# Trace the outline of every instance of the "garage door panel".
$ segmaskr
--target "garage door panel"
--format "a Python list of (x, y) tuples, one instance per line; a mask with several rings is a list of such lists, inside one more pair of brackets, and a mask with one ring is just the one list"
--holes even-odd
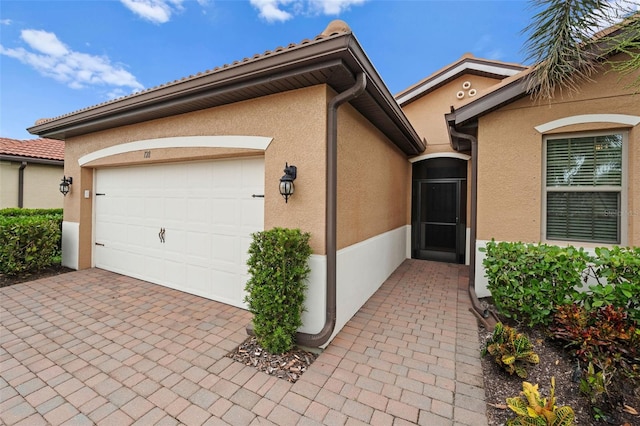
[(218, 295), (223, 300), (227, 303), (231, 301), (236, 301), (240, 302), (241, 288), (242, 284), (239, 279), (239, 276), (235, 274), (223, 271), (216, 270), (212, 270), (212, 282), (213, 292)]
[(187, 255), (189, 258), (191, 263), (204, 266), (208, 265), (211, 259), (211, 235), (200, 232), (189, 232), (187, 235)]
[[(264, 194), (264, 159), (237, 159), (205, 162), (131, 167), (98, 170), (96, 174), (96, 192), (107, 193), (104, 197), (96, 197), (96, 242), (104, 243), (105, 247), (97, 246), (94, 252), (96, 266), (111, 270), (244, 308), (244, 286), (248, 278), (246, 262), (252, 233), (263, 229), (264, 211), (264, 198), (251, 198), (251, 194)], [(165, 228), (164, 243), (159, 236), (160, 228)]]

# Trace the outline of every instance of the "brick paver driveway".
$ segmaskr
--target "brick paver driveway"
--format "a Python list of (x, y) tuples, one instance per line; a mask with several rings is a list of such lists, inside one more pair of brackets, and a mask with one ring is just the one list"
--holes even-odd
[(97, 269), (80, 271), (0, 289), (0, 423), (11, 425), (97, 424), (101, 425), (156, 424), (307, 425), (313, 424), (342, 425), (368, 424), (377, 425), (487, 425), (476, 323), (467, 306), (465, 267), (409, 259), (400, 266), (294, 385), (231, 360), (225, 356), (246, 338), (245, 327), (250, 320), (250, 313), (230, 306)]

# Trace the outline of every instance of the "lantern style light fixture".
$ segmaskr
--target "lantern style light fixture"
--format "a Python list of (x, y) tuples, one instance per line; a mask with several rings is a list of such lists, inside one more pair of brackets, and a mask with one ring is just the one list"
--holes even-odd
[(65, 196), (70, 192), (70, 185), (71, 187), (73, 181), (72, 177), (66, 178), (68, 177), (64, 176), (60, 183), (59, 188), (60, 192)]
[(288, 202), (288, 198), (294, 193), (294, 185), (293, 181), (297, 178), (297, 167), (293, 165), (289, 166), (286, 162), (284, 171), (285, 175), (280, 179), (279, 189), (280, 193), (284, 198), (286, 203)]

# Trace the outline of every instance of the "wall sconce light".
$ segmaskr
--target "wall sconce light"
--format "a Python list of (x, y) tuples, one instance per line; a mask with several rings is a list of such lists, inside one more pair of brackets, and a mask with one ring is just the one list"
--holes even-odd
[(66, 178), (68, 177), (64, 176), (60, 183), (59, 188), (60, 192), (65, 196), (70, 192), (70, 185), (71, 187), (73, 181), (72, 177)]
[(294, 185), (293, 181), (297, 178), (297, 167), (293, 165), (289, 166), (286, 162), (284, 171), (285, 175), (280, 179), (279, 189), (281, 194), (285, 199), (285, 203), (287, 203), (289, 198), (294, 192)]

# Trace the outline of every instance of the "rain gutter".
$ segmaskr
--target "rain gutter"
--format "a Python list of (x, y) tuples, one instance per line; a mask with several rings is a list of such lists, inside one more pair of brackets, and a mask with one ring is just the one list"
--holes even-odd
[(24, 170), (27, 166), (29, 164), (25, 161), (22, 161), (20, 167), (19, 166), (18, 185), (18, 206), (19, 208), (23, 208), (24, 202)]
[(337, 128), (338, 108), (342, 104), (355, 98), (364, 92), (367, 84), (366, 73), (359, 73), (353, 86), (329, 100), (327, 115), (327, 140), (326, 163), (326, 191), (327, 195), (326, 208), (326, 223), (325, 240), (327, 261), (326, 268), (326, 303), (325, 324), (319, 333), (311, 334), (298, 332), (295, 337), (298, 344), (309, 347), (320, 347), (328, 341), (335, 329), (337, 313), (337, 194)]
[(490, 314), (488, 309), (482, 307), (475, 290), (476, 251), (477, 225), (477, 192), (478, 158), (478, 142), (475, 136), (456, 131), (452, 125), (449, 125), (450, 140), (453, 148), (458, 152), (460, 149), (459, 139), (466, 141), (470, 144), (471, 152), (471, 201), (470, 212), (471, 216), (469, 274), (468, 294), (471, 300), (473, 310), (484, 319), (490, 318)]

